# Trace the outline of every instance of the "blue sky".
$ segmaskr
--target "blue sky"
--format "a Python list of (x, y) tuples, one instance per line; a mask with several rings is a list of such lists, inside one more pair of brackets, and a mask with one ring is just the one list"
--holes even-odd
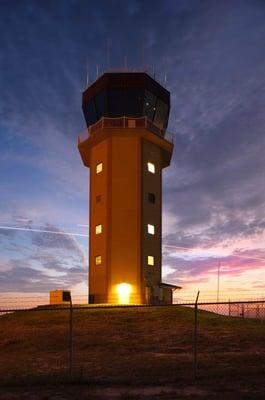
[(110, 68), (122, 68), (125, 56), (129, 67), (138, 68), (143, 65), (142, 50), (144, 46), (144, 63), (162, 81), (167, 75), (167, 87), (171, 92), (172, 103), (169, 128), (175, 135), (175, 149), (171, 167), (164, 173), (163, 235), (164, 247), (164, 279), (191, 289), (198, 288), (209, 290), (215, 283), (217, 260), (222, 262), (223, 288), (228, 290), (248, 288), (256, 291), (265, 287), (262, 281), (265, 263), (265, 156), (265, 74), (265, 3), (259, 0), (205, 1), (102, 1), (59, 0), (19, 1), (11, 0), (0, 2), (0, 179), (1, 185), (0, 208), (0, 225), (57, 232), (58, 234), (0, 229), (0, 288), (2, 292), (44, 292), (57, 287), (70, 287), (84, 291), (87, 277), (87, 237), (60, 234), (68, 231), (85, 236), (87, 231), (88, 217), (88, 174), (81, 162), (76, 145), (77, 134), (86, 128), (81, 110), (81, 95), (86, 83), (87, 68), (91, 80), (95, 79), (97, 68), (101, 74), (107, 67), (107, 42), (110, 43)]

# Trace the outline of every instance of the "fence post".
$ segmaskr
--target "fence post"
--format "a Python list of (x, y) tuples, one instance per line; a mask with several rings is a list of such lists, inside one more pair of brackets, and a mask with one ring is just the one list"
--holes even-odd
[(231, 305), (230, 300), (229, 298), (228, 311), (229, 312), (228, 315), (231, 316)]
[(201, 291), (198, 291), (196, 299), (194, 306), (194, 347), (193, 349), (194, 357), (193, 361), (194, 365), (194, 377), (196, 380), (197, 376), (197, 372), (198, 366), (197, 357), (198, 351), (197, 347), (198, 343), (198, 300), (200, 292)]
[(73, 375), (73, 312), (72, 301), (71, 292), (70, 294), (70, 307), (69, 312), (70, 310), (69, 319), (69, 373), (71, 379)]
[(256, 310), (256, 319), (260, 319), (260, 310), (259, 305), (257, 305)]

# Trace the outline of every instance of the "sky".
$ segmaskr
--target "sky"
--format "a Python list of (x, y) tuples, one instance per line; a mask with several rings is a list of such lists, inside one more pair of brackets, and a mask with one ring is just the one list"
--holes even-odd
[(265, 265), (265, 62), (265, 3), (261, 0), (236, 0), (228, 1), (206, 0), (125, 1), (45, 0), (1, 0), (0, 5), (0, 220), (0, 290), (2, 295), (23, 294), (44, 294), (55, 288), (70, 288), (77, 294), (87, 294), (88, 173), (81, 161), (76, 144), (77, 135), (85, 129), (81, 106), (81, 97), (88, 77), (92, 81), (108, 68), (107, 48), (109, 48), (109, 64), (112, 69), (123, 69), (125, 57), (129, 68), (148, 68), (171, 91), (171, 111), (168, 129), (174, 134), (175, 147), (171, 166), (163, 172), (163, 281), (184, 287), (177, 295), (181, 299), (201, 290), (207, 296), (215, 296), (217, 285), (217, 269), (220, 261), (220, 290), (231, 298), (235, 293), (253, 297), (265, 293), (264, 269)]

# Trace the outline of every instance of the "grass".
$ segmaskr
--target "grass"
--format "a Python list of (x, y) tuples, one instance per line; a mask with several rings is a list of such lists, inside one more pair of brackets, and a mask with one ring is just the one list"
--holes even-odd
[[(139, 399), (220, 399), (265, 399), (265, 323), (255, 320), (226, 317), (203, 311), (199, 311), (198, 370), (198, 379), (193, 379), (193, 309), (178, 307), (163, 307), (138, 308), (118, 308), (74, 310), (74, 374), (71, 383), (68, 378), (68, 327), (69, 315), (68, 311), (31, 311), (0, 316), (0, 384), (5, 390), (5, 395), (16, 392), (20, 398), (23, 385), (31, 385), (31, 391), (38, 390), (46, 384), (44, 397), (52, 393), (50, 398), (54, 398), (54, 390), (61, 391), (61, 398), (74, 399), (73, 385), (85, 396), (77, 398), (98, 399), (102, 398)], [(109, 397), (108, 390), (116, 393), (117, 397)], [(26, 398), (31, 399), (29, 391)]]

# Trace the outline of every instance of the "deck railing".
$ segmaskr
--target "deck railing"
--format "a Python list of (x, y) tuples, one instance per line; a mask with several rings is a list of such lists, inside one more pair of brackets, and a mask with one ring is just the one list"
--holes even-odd
[(90, 126), (86, 131), (78, 136), (78, 145), (88, 139), (89, 136), (95, 132), (100, 129), (106, 128), (110, 129), (125, 128), (134, 129), (145, 128), (149, 130), (153, 133), (167, 140), (173, 144), (173, 134), (169, 133), (164, 131), (166, 130), (160, 128), (145, 116), (143, 117), (127, 117), (123, 116), (123, 117), (112, 118), (108, 117), (103, 117), (98, 121), (94, 124)]

